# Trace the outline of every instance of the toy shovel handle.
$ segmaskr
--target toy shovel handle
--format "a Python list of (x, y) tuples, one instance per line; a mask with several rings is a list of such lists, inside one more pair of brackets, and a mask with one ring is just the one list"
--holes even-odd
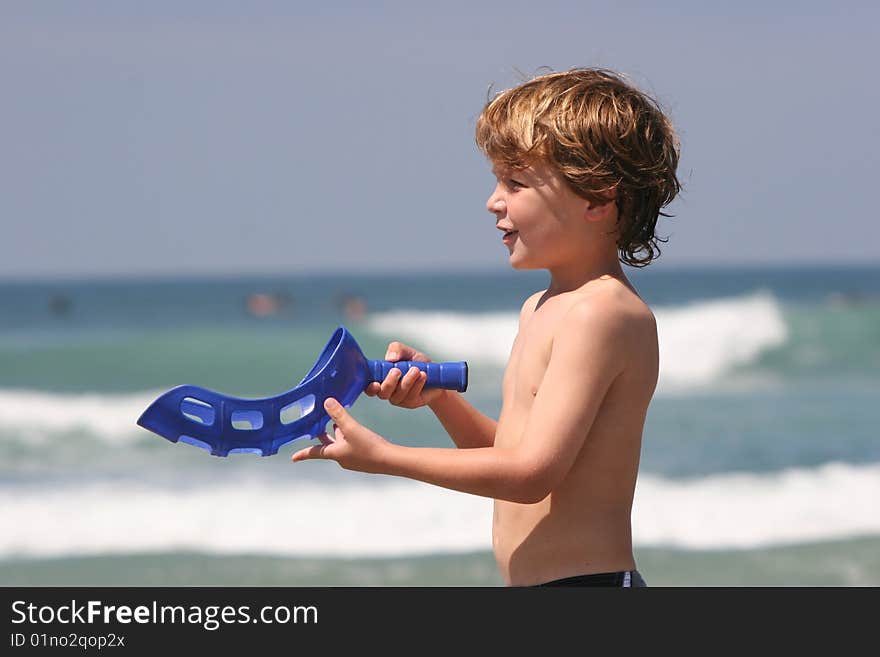
[(440, 388), (462, 392), (466, 391), (468, 382), (468, 372), (467, 363), (463, 361), (457, 362), (440, 362), (400, 361), (394, 362), (382, 360), (368, 360), (368, 367), (372, 378), (370, 382), (382, 382), (393, 368), (400, 369), (404, 376), (410, 368), (416, 368), (427, 373), (425, 388)]

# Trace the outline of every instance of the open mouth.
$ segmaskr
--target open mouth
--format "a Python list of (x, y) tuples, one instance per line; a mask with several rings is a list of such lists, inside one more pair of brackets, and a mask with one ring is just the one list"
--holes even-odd
[(506, 240), (517, 234), (518, 231), (508, 231), (503, 234), (503, 240)]

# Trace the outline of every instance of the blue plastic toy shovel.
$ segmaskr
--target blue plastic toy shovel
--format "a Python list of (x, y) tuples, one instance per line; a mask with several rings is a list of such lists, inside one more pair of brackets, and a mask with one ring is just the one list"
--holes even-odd
[(225, 456), (232, 453), (252, 453), (268, 456), (275, 454), (281, 446), (300, 438), (316, 438), (322, 435), (330, 419), (323, 407), (325, 398), (333, 397), (346, 407), (350, 407), (368, 383), (384, 380), (392, 368), (399, 368), (404, 374), (413, 366), (427, 373), (426, 387), (465, 391), (467, 387), (467, 362), (428, 363), (413, 361), (392, 362), (366, 359), (356, 341), (344, 326), (339, 326), (324, 348), (316, 364), (295, 388), (273, 397), (257, 399), (243, 399), (227, 396), (198, 386), (184, 385), (173, 388), (156, 399), (142, 414), (136, 423), (172, 442), (183, 442), (208, 450), (214, 456)]

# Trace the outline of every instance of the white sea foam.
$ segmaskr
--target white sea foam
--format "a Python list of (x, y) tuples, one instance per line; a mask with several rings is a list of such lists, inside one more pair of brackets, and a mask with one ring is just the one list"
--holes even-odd
[(342, 486), (268, 483), (264, 481), (237, 482), (183, 490), (158, 489), (142, 485), (89, 484), (79, 488), (23, 492), (17, 489), (0, 490), (0, 524), (9, 529), (0, 534), (0, 556), (22, 555), (41, 556), (105, 552), (196, 550), (219, 553), (295, 554), (317, 556), (367, 556), (482, 549), (487, 545), (491, 514), (491, 501), (408, 481)]
[[(748, 295), (695, 303), (683, 306), (655, 308), (661, 356), (660, 387), (690, 387), (720, 379), (730, 369), (752, 362), (765, 350), (784, 344), (789, 335), (780, 305), (770, 292), (759, 291)], [(429, 353), (434, 359), (448, 358), (493, 364), (498, 367), (505, 367), (517, 331), (518, 313), (494, 313), (476, 314), (403, 311), (381, 313), (372, 318), (369, 325), (372, 330), (408, 342)]]
[(52, 434), (81, 430), (101, 439), (117, 442), (120, 438), (133, 437), (143, 430), (136, 425), (136, 421), (144, 409), (163, 391), (145, 392), (122, 395), (90, 393), (84, 394), (65, 394), (23, 390), (0, 390), (0, 430), (11, 429), (27, 437), (30, 442), (39, 443), (47, 441)]
[[(783, 343), (788, 335), (779, 305), (769, 293), (756, 293), (748, 296), (700, 303), (689, 306), (656, 309), (661, 350), (660, 389), (690, 388), (721, 379), (731, 368), (752, 362), (765, 350)], [(99, 438), (114, 441), (136, 438), (140, 430), (135, 423), (140, 414), (163, 390), (147, 391), (130, 394), (75, 394), (8, 389), (0, 391), (0, 434), (6, 428), (34, 443), (46, 442), (52, 434), (73, 431), (85, 431)], [(486, 391), (497, 391), (500, 387), (500, 371), (506, 364), (517, 330), (518, 317), (516, 313), (467, 314), (406, 311), (380, 313), (370, 319), (369, 329), (389, 338), (397, 338), (425, 351), (436, 360), (462, 360), (496, 366), (498, 379), (484, 380)]]
[(429, 354), (435, 360), (463, 360), (491, 364), (503, 368), (507, 362), (518, 328), (518, 313), (502, 312), (480, 313), (429, 312), (401, 310), (377, 314), (370, 319), (368, 325), (371, 330), (400, 340)]
[(783, 345), (788, 338), (788, 331), (780, 305), (770, 292), (758, 292), (745, 296), (697, 303), (681, 307), (660, 307), (655, 309), (661, 357), (660, 368), (660, 381), (663, 386), (688, 387), (716, 380), (732, 368), (753, 362), (763, 351)]
[(635, 541), (643, 545), (661, 545), (688, 548), (744, 548), (880, 534), (880, 514), (877, 510), (877, 502), (880, 498), (880, 464), (858, 465), (828, 463), (815, 468), (793, 468), (769, 474), (744, 473), (722, 474), (684, 481), (677, 481), (647, 476), (640, 478), (634, 508)]
[[(354, 557), (490, 550), (491, 501), (407, 480), (364, 483), (356, 476), (350, 484), (338, 485), (298, 482), (287, 484), (264, 480), (234, 480), (197, 487), (170, 489), (130, 483), (94, 483), (44, 488), (8, 485), (0, 489), (0, 556), (40, 556), (143, 551), (197, 550), (205, 552)], [(854, 465), (831, 463), (819, 467), (762, 474), (721, 474), (693, 480), (672, 480), (645, 475), (639, 480), (633, 514), (634, 540), (636, 547), (667, 546), (686, 549), (747, 548), (880, 534), (880, 517), (875, 508), (880, 495), (880, 464)]]

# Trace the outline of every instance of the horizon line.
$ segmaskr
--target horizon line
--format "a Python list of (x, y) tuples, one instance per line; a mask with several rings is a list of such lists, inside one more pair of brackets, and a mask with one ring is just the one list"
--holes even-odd
[[(520, 272), (509, 267), (466, 268), (458, 267), (411, 269), (403, 268), (391, 269), (331, 269), (327, 268), (284, 270), (216, 270), (159, 272), (151, 271), (116, 272), (91, 272), (0, 274), (0, 284), (17, 283), (109, 282), (116, 280), (125, 281), (152, 281), (204, 279), (252, 279), (276, 277), (331, 277), (335, 276), (346, 277), (360, 276), (370, 278), (410, 275), (415, 277), (438, 275), (490, 275), (547, 272), (543, 269)], [(658, 263), (644, 268), (624, 267), (624, 272), (640, 275), (644, 272), (654, 272), (661, 270), (668, 273), (694, 271), (723, 271), (840, 270), (880, 268), (880, 260), (874, 261), (819, 261), (794, 263), (788, 262), (765, 262), (721, 263), (701, 262), (668, 264)]]

